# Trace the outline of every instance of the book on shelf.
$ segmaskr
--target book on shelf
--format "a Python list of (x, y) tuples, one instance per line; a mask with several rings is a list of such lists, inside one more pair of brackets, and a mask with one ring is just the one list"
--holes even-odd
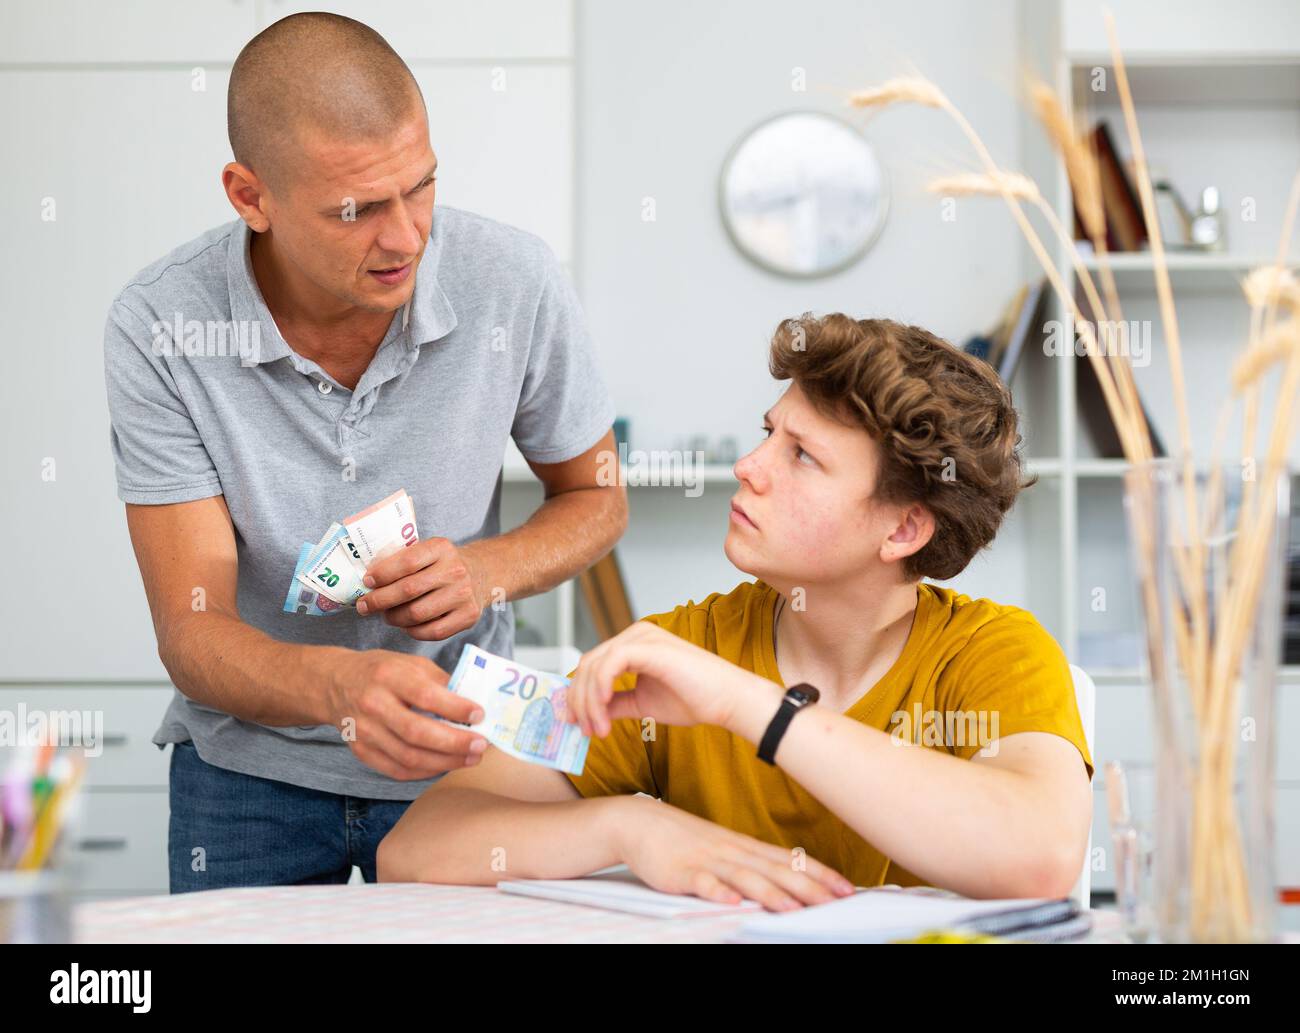
[(995, 367), (1004, 384), (1010, 386), (1029, 340), (1041, 345), (1045, 334), (1045, 321), (1052, 297), (1045, 277), (1033, 284), (1024, 287), (1019, 294), (1019, 308), (1005, 344), (999, 352)]
[[(1145, 250), (1148, 236), (1138, 195), (1131, 176), (1116, 148), (1107, 121), (1101, 120), (1088, 136), (1087, 142), (1096, 159), (1106, 226), (1106, 247), (1113, 252)], [(1075, 236), (1081, 239), (1085, 236), (1076, 203), (1075, 212)]]
[[(1076, 406), (1081, 425), (1094, 447), (1098, 457), (1113, 459), (1125, 458), (1120, 437), (1108, 407), (1092, 359), (1088, 357), (1080, 344), (1076, 348)], [(1167, 453), (1162, 439), (1135, 381), (1134, 387), (1143, 416), (1150, 432), (1153, 456), (1164, 457)], [(1087, 298), (1080, 289), (1076, 298), (1080, 313), (1094, 326), (1098, 328), (1098, 319)], [(1108, 359), (1113, 376), (1118, 376), (1114, 369), (1122, 359)], [(1098, 340), (1098, 346), (1105, 352), (1108, 340)], [(1109, 337), (1103, 333), (1098, 337)]]
[(1000, 314), (997, 326), (989, 332), (972, 336), (963, 344), (963, 350), (993, 366), (1003, 383), (1009, 387), (1025, 351), (1026, 344), (1032, 340), (1041, 342), (1045, 332), (1044, 323), (1050, 295), (1045, 278), (1034, 283), (1020, 285)]
[[(1077, 409), (1081, 424), (1100, 458), (1115, 459), (1125, 458), (1121, 440), (1105, 400), (1101, 385), (1091, 359), (1082, 356), (1076, 364), (1077, 374), (1076, 383)], [(1139, 390), (1138, 399), (1150, 433), (1154, 457), (1165, 457), (1167, 453), (1162, 439)]]
[(989, 352), (982, 357), (997, 370), (1014, 331), (1019, 314), (1023, 307), (1029, 289), (1027, 285), (1020, 285), (1002, 312), (997, 326), (991, 335)]

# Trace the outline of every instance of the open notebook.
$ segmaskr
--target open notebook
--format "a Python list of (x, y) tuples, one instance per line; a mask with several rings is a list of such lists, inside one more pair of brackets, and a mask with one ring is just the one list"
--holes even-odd
[(933, 929), (956, 929), (1009, 938), (1046, 941), (1072, 938), (1088, 931), (1089, 917), (1068, 900), (1050, 898), (974, 900), (931, 888), (881, 887), (859, 891), (855, 896), (792, 912), (767, 914), (757, 902), (746, 901), (739, 905), (716, 904), (693, 896), (668, 895), (649, 888), (622, 865), (583, 878), (551, 880), (507, 880), (496, 885), (504, 892), (660, 918), (678, 918), (748, 912), (732, 938), (753, 942), (879, 942), (912, 938)]
[(762, 906), (756, 902), (745, 901), (738, 905), (720, 904), (689, 895), (676, 895), (659, 892), (647, 886), (624, 866), (620, 865), (583, 878), (547, 880), (510, 880), (498, 882), (497, 888), (503, 892), (595, 907), (657, 918), (681, 918), (701, 916), (712, 916), (750, 911), (762, 911)]

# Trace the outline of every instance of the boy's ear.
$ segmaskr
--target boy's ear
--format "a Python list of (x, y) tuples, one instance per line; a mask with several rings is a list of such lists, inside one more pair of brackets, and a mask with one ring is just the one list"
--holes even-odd
[(933, 514), (924, 506), (919, 503), (915, 503), (899, 512), (898, 523), (894, 531), (881, 543), (881, 559), (887, 562), (902, 559), (917, 552), (925, 546), (933, 536), (935, 525)]

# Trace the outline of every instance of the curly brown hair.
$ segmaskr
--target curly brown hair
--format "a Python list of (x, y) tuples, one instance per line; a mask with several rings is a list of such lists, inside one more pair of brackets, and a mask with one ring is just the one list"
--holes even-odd
[(809, 314), (781, 321), (771, 341), (769, 366), (777, 380), (793, 380), (821, 413), (845, 424), (862, 427), (881, 448), (881, 469), (874, 497), (889, 504), (922, 503), (935, 517), (935, 531), (927, 544), (903, 561), (906, 578), (944, 580), (957, 576), (993, 538), (1020, 491), (1037, 483), (1037, 476), (1022, 481), (1021, 435), (1010, 392), (987, 362), (963, 352), (925, 329), (885, 319), (856, 320), (839, 312), (819, 318)]

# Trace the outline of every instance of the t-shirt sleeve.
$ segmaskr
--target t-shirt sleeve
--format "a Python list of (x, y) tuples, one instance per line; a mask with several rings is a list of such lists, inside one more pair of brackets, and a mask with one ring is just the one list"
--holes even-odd
[(976, 755), (988, 742), (1022, 732), (1037, 731), (1058, 735), (1077, 746), (1091, 780), (1093, 766), (1076, 700), (1072, 677), (1066, 657), (1053, 637), (1026, 611), (1016, 611), (993, 618), (976, 630), (939, 676), (936, 695), (937, 705), (945, 720), (958, 721), (965, 730), (977, 729), (979, 733), (962, 737), (949, 750), (966, 760)]
[(542, 244), (544, 279), (530, 339), (528, 358), (511, 435), (524, 456), (535, 463), (558, 463), (576, 457), (594, 446), (614, 423), (614, 407), (600, 373), (577, 294), (567, 274), (550, 247)]
[(104, 368), (111, 427), (110, 436), (120, 500), (135, 504), (166, 504), (197, 500), (223, 493), (219, 476), (179, 390), (163, 349), (154, 347), (154, 337), (148, 325), (119, 300), (112, 305), (105, 325)]

